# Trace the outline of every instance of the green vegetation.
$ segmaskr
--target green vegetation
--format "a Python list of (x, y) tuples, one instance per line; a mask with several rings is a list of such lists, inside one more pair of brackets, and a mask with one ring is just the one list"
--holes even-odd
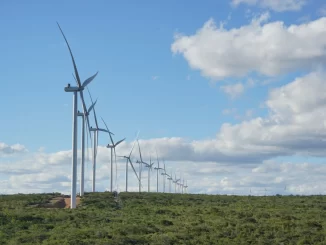
[(92, 244), (152, 244), (156, 245), (163, 244), (259, 244), (326, 244), (326, 196), (287, 196), (251, 197), (208, 195), (145, 193), (120, 193), (121, 204), (115, 202), (112, 193), (88, 193), (81, 200), (81, 205), (75, 210), (59, 208), (45, 208), (44, 204), (61, 194), (4, 195), (0, 197), (0, 244), (74, 244), (79, 245)]

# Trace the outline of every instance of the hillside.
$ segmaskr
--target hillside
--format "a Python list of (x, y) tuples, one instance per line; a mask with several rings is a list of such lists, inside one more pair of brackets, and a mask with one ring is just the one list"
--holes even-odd
[(115, 203), (112, 193), (87, 193), (76, 210), (61, 208), (48, 208), (47, 204), (60, 196), (60, 194), (4, 195), (0, 196), (0, 244), (106, 244), (205, 244), (326, 244), (326, 196), (285, 196), (251, 197), (208, 195), (148, 193), (120, 193), (121, 202)]

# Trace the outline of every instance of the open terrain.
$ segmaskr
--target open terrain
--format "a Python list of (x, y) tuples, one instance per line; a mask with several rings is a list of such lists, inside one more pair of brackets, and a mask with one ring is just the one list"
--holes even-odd
[(66, 204), (61, 202), (62, 196), (58, 193), (25, 195), (21, 194), (0, 196), (0, 244), (107, 244), (238, 244), (326, 244), (326, 196), (274, 196), (262, 197), (179, 194), (145, 193), (121, 193), (119, 203), (114, 200), (112, 193), (106, 192), (104, 193), (88, 193), (81, 199), (78, 208), (74, 210), (66, 209)]

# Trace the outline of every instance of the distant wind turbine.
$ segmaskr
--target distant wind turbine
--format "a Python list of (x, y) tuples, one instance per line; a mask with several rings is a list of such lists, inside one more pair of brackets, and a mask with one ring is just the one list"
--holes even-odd
[[(125, 140), (126, 138), (123, 139), (118, 141), (119, 142), (114, 143), (113, 139), (111, 135), (112, 134), (109, 134), (111, 142), (111, 144), (108, 144), (107, 147), (111, 149), (111, 179), (110, 190), (112, 193), (113, 189), (113, 153), (114, 151), (115, 159), (115, 164), (116, 162), (116, 149), (115, 151), (116, 146), (117, 146)], [(107, 125), (103, 119), (104, 118), (101, 118), (106, 127), (107, 131), (109, 131), (109, 130), (107, 126)], [(117, 168), (116, 170), (116, 176), (117, 174)], [(118, 176), (114, 177), (117, 178), (117, 177)]]
[(171, 170), (171, 175), (166, 175), (169, 177), (167, 178), (169, 181), (169, 193), (172, 193), (171, 188), (171, 181), (173, 180), (172, 176), (172, 172)]
[[(95, 123), (96, 128), (89, 128), (91, 129), (89, 130), (94, 132), (94, 136), (93, 155), (93, 160), (92, 179), (92, 192), (95, 192), (96, 170), (96, 160), (97, 156), (98, 140), (98, 132), (100, 131), (108, 133), (111, 135), (115, 135), (113, 133), (108, 130), (100, 128), (99, 128), (96, 115), (95, 106), (93, 108), (93, 112)], [(89, 89), (87, 89), (92, 103), (93, 105), (93, 100), (90, 92)]]
[(143, 162), (144, 164), (148, 164), (147, 163), (143, 161), (140, 147), (139, 142), (137, 139), (138, 147), (139, 149), (140, 161), (138, 161), (136, 162), (140, 164), (139, 167), (139, 194), (141, 191), (141, 185), (142, 187), (141, 182), (141, 178), (142, 166)]
[[(81, 150), (81, 157), (80, 182), (80, 196), (83, 196), (84, 194), (84, 177), (85, 169), (84, 171), (85, 165), (85, 118), (87, 121), (89, 126), (89, 121), (88, 116), (91, 110), (92, 110), (96, 103), (96, 100), (89, 108), (86, 112), (82, 113), (78, 111), (78, 114), (76, 114), (82, 118), (82, 131)], [(88, 127), (88, 128), (87, 132), (90, 133), (89, 131), (90, 127)]]
[(182, 192), (183, 195), (184, 193), (184, 180), (183, 178), (181, 186)]
[(128, 156), (120, 156), (118, 157), (122, 157), (126, 159), (126, 192), (128, 192), (128, 163), (130, 164), (138, 180), (139, 183), (139, 178), (135, 169), (132, 163), (131, 159), (131, 155), (133, 151), (136, 141), (138, 138), (138, 136), (139, 132), (138, 132), (135, 140), (132, 147), (130, 152)]
[(153, 163), (150, 156), (150, 160), (149, 164), (146, 164), (145, 162), (145, 167), (149, 168), (148, 169), (148, 192), (150, 192), (150, 172), (154, 169), (152, 168), (154, 164), (154, 161)]
[(177, 187), (178, 181), (179, 181), (181, 180), (176, 178), (176, 173), (175, 175), (175, 180), (174, 178), (173, 183), (175, 183), (175, 193), (177, 193)]
[(157, 192), (159, 192), (159, 183), (158, 185), (159, 181), (159, 171), (164, 169), (162, 168), (160, 168), (158, 155), (156, 150), (157, 161), (158, 163), (158, 167), (153, 168), (157, 171)]
[(165, 193), (165, 176), (167, 176), (166, 170), (165, 167), (165, 162), (163, 158), (164, 169), (163, 167), (163, 172), (161, 174), (163, 177), (163, 193)]
[(184, 187), (185, 189), (185, 193), (188, 193), (187, 187), (188, 189), (187, 181), (187, 179)]

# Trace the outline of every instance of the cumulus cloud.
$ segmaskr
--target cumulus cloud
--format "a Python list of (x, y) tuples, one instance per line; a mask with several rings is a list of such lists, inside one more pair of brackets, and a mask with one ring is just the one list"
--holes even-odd
[(215, 23), (213, 19), (208, 20), (194, 35), (175, 34), (175, 39), (171, 47), (171, 51), (175, 54), (182, 54), (191, 68), (201, 71), (202, 75), (212, 79), (219, 80), (229, 77), (238, 77), (247, 75), (253, 72), (268, 76), (275, 76), (298, 70), (315, 68), (321, 65), (325, 64), (326, 52), (325, 48), (326, 42), (326, 18), (322, 18), (298, 25), (293, 25), (287, 26), (281, 21), (267, 22), (269, 18), (269, 14), (265, 13), (254, 19), (247, 25), (231, 29), (225, 29), (222, 24), (219, 28)]
[(223, 92), (224, 92), (233, 99), (234, 99), (240, 96), (244, 91), (244, 85), (241, 83), (237, 83), (235, 84), (222, 86), (220, 87)]
[(237, 6), (241, 4), (246, 4), (251, 6), (256, 5), (257, 5), (262, 8), (265, 8), (273, 10), (277, 12), (292, 11), (298, 11), (308, 2), (305, 0), (232, 0), (231, 4), (234, 6)]
[(223, 125), (217, 139), (226, 142), (236, 142), (236, 145), (265, 146), (270, 149), (278, 149), (280, 155), (282, 151), (287, 152), (287, 154), (296, 153), (314, 155), (325, 155), (322, 149), (326, 146), (324, 141), (325, 137), (326, 122), (325, 111), (325, 98), (326, 85), (323, 72), (314, 72), (302, 77), (298, 78), (294, 81), (286, 85), (271, 91), (266, 104), (271, 114), (266, 118), (260, 117), (234, 125), (226, 124)]
[(27, 152), (27, 150), (24, 145), (19, 144), (9, 145), (6, 144), (2, 142), (0, 142), (0, 155), (12, 155), (20, 153)]

